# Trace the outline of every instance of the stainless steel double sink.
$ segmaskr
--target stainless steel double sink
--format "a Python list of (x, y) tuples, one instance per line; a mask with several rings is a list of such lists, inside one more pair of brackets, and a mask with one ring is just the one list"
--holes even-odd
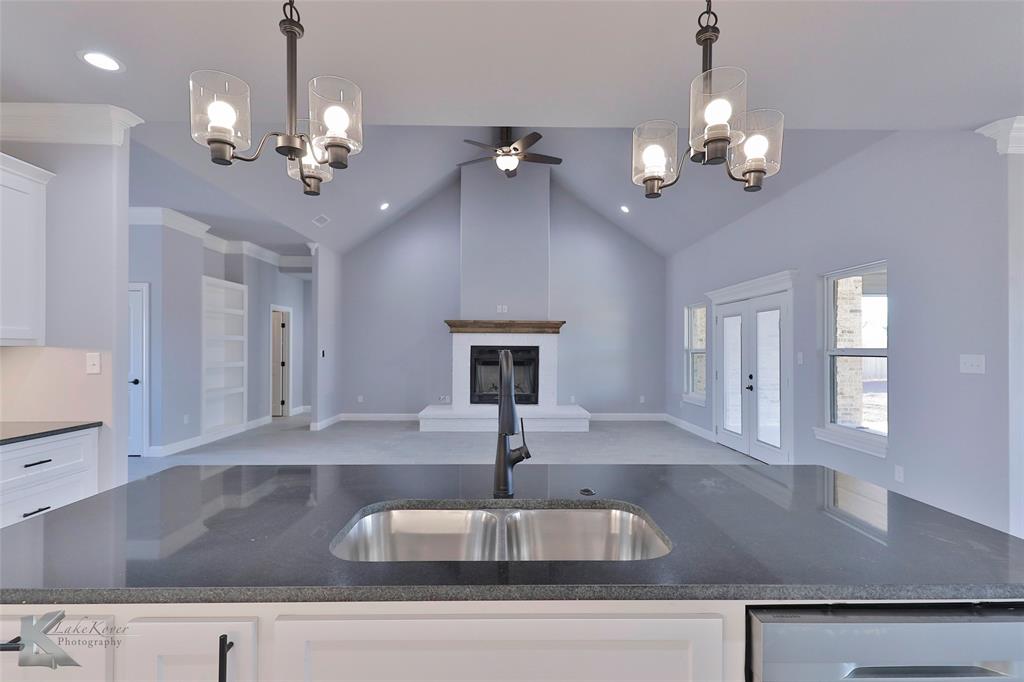
[(410, 501), (396, 501), (363, 509), (331, 542), (330, 549), (335, 556), (350, 561), (375, 562), (428, 561), (627, 561), (657, 558), (671, 552), (671, 542), (642, 509), (622, 502), (611, 501), (584, 507), (558, 507), (545, 500), (543, 508), (527, 508), (528, 500), (516, 507), (482, 505), (477, 508), (424, 508)]

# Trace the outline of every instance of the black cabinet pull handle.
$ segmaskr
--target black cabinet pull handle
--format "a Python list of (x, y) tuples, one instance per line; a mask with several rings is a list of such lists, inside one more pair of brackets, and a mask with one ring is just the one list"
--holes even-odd
[(23, 518), (27, 518), (50, 509), (51, 509), (51, 506), (44, 506), (46, 507), (41, 507), (31, 512), (23, 513)]
[(24, 465), (24, 468), (29, 468), (40, 465), (52, 462), (52, 458), (45, 459)]
[(228, 640), (227, 634), (222, 634), (219, 638), (218, 671), (218, 682), (227, 682), (227, 652), (233, 648), (234, 643)]
[(24, 648), (24, 644), (21, 641), (20, 635), (7, 642), (0, 643), (0, 652), (19, 652)]

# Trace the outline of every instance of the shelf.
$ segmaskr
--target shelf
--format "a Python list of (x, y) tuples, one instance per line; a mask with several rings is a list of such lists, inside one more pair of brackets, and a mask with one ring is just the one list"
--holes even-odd
[(248, 290), (246, 286), (210, 277), (203, 277), (203, 380), (202, 432), (207, 433), (245, 423), (247, 411), (247, 328)]
[(211, 306), (207, 306), (204, 312), (211, 314), (224, 314), (241, 316), (245, 316), (245, 311), (241, 309)]
[(229, 341), (233, 342), (240, 341), (245, 341), (245, 335), (212, 335), (206, 337), (206, 342), (224, 342)]
[(206, 365), (206, 369), (234, 368), (238, 368), (245, 367), (245, 362), (241, 361), (234, 361), (232, 362), (211, 362)]
[(243, 393), (245, 389), (243, 385), (239, 387), (230, 387), (226, 388), (218, 387), (207, 387), (203, 389), (207, 396), (225, 396), (239, 393)]

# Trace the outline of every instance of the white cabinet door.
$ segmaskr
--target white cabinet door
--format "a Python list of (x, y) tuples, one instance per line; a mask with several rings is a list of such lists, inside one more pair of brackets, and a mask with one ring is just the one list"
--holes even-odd
[(233, 644), (226, 657), (226, 679), (232, 682), (253, 682), (258, 679), (257, 668), (257, 622), (255, 618), (219, 619), (187, 618), (135, 618), (124, 624), (126, 642), (117, 652), (117, 679), (127, 682), (214, 682), (219, 679), (219, 637), (225, 634)]
[[(35, 666), (29, 667), (19, 665), (19, 654), (15, 652), (0, 652), (0, 679), (4, 682), (41, 681), (64, 682), (109, 682), (113, 680), (113, 658), (115, 649), (110, 634), (114, 621), (112, 616), (89, 616), (68, 611), (65, 617), (48, 635), (48, 639), (69, 655), (78, 666), (60, 666), (56, 669)], [(26, 611), (16, 607), (5, 606), (0, 621), (0, 639), (5, 642), (21, 635), (21, 616), (43, 617), (46, 609), (56, 610), (60, 607), (36, 607), (36, 611)]]
[(3, 154), (0, 165), (0, 345), (26, 345), (43, 344), (45, 313), (45, 184), (54, 174)]
[(280, 617), (274, 623), (273, 682), (307, 681), (338, 682), (377, 680), (421, 682), (496, 681), (622, 682), (633, 679), (648, 682), (715, 682), (723, 679), (723, 619), (710, 614), (706, 616), (585, 617), (425, 618), (402, 616), (388, 618)]

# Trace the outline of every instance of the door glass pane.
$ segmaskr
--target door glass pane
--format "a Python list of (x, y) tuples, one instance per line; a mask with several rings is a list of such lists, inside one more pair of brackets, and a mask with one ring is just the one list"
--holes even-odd
[(839, 425), (888, 435), (887, 407), (887, 357), (838, 356), (833, 358), (832, 367), (833, 397), (833, 422)]
[(756, 350), (757, 437), (759, 441), (777, 447), (781, 447), (781, 352), (780, 329), (780, 310), (757, 311), (756, 322), (757, 343)]
[(723, 318), (723, 402), (724, 424), (725, 429), (736, 434), (742, 434), (742, 395), (743, 387), (742, 364), (742, 318), (738, 315)]

